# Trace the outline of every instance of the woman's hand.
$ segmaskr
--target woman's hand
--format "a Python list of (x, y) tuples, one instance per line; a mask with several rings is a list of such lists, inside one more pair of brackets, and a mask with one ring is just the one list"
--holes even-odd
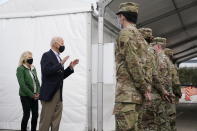
[(40, 95), (41, 94), (37, 93), (33, 95), (33, 99), (36, 100), (38, 100)]

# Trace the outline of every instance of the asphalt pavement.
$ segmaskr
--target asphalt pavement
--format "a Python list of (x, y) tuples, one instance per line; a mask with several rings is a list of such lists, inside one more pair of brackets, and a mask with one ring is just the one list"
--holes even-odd
[(177, 106), (177, 131), (197, 131), (197, 104), (180, 104), (178, 105)]

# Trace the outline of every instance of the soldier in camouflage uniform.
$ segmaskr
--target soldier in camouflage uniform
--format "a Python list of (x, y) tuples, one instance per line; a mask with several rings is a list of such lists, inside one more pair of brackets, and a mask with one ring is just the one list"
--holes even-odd
[(166, 48), (164, 51), (165, 53), (168, 57), (170, 61), (169, 60), (170, 64), (170, 69), (172, 80), (172, 86), (173, 92), (175, 96), (175, 101), (177, 105), (179, 101), (179, 100), (182, 96), (180, 85), (179, 74), (178, 76), (177, 68), (173, 62), (173, 55), (174, 53), (172, 49)]
[(149, 45), (148, 46), (148, 52), (146, 65), (147, 69), (145, 69), (146, 75), (149, 79), (148, 78), (148, 83), (150, 83), (151, 87), (151, 91), (152, 98), (151, 105), (149, 105), (145, 104), (143, 109), (142, 120), (142, 129), (145, 131), (160, 131), (160, 126), (164, 124), (165, 123), (160, 123), (159, 119), (161, 119), (166, 116), (162, 116), (165, 115), (165, 108), (161, 108), (164, 107), (161, 105), (163, 100), (161, 96), (169, 97), (167, 92), (162, 85), (158, 75), (158, 61), (157, 54), (153, 47), (149, 44), (151, 43), (153, 38), (152, 34), (152, 30), (149, 28), (142, 28), (138, 30), (142, 35)]
[(117, 14), (121, 25), (122, 25), (123, 29), (121, 30), (117, 39), (117, 43), (115, 46), (115, 50), (116, 72), (116, 82), (117, 80), (115, 99), (115, 104), (114, 111), (116, 123), (116, 131), (139, 131), (139, 118), (140, 112), (142, 108), (142, 103), (144, 99), (150, 100), (150, 92), (148, 89), (144, 71), (143, 70), (143, 66), (144, 58), (143, 60), (140, 52), (144, 50), (142, 46), (145, 42), (143, 38), (136, 28), (137, 17), (138, 13), (138, 5), (129, 1), (128, 3), (122, 3)]
[(167, 101), (162, 101), (162, 109), (165, 109), (165, 112), (163, 112), (163, 119), (160, 119), (161, 124), (162, 122), (166, 124), (164, 124), (159, 127), (161, 128), (160, 130), (166, 131), (170, 131), (172, 130), (170, 125), (171, 119), (170, 117), (175, 111), (173, 107), (175, 105), (171, 103), (175, 102), (174, 101), (174, 95), (172, 87), (172, 80), (170, 70), (170, 66), (168, 57), (165, 54), (163, 49), (165, 48), (166, 44), (166, 40), (165, 38), (157, 37), (155, 39), (154, 37), (153, 43), (158, 55), (159, 68), (158, 73), (160, 78), (162, 82), (162, 84), (167, 91), (169, 95), (169, 99), (168, 97)]
[(170, 69), (171, 76), (170, 76), (172, 80), (172, 86), (173, 92), (175, 96), (175, 103), (171, 105), (171, 110), (169, 112), (170, 123), (171, 129), (172, 131), (176, 131), (176, 105), (174, 104), (178, 103), (178, 102), (182, 95), (180, 85), (180, 83), (176, 67), (173, 63), (172, 60), (173, 54), (173, 50), (172, 50), (168, 48), (167, 47), (164, 51), (166, 55), (166, 57), (167, 55), (169, 59)]

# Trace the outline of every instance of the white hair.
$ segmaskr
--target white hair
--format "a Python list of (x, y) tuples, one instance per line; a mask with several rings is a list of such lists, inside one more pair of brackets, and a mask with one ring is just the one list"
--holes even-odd
[(32, 52), (28, 51), (26, 51), (22, 53), (20, 58), (18, 66), (20, 66), (24, 64), (27, 59), (31, 54), (32, 57)]
[(53, 37), (50, 43), (51, 47), (52, 46), (57, 42), (59, 42), (64, 39), (61, 37)]

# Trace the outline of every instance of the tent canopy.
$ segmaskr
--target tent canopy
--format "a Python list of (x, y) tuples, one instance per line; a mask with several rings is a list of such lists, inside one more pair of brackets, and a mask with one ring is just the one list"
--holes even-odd
[(140, 5), (139, 12), (138, 27), (148, 27), (153, 29), (154, 36), (158, 36), (165, 37), (168, 39), (168, 47), (174, 49), (175, 51), (175, 55), (174, 57), (178, 63), (180, 63), (187, 60), (197, 56), (197, 30), (196, 32), (197, 26), (197, 18), (196, 14), (197, 10), (197, 1), (195, 0), (151, 0), (151, 2), (146, 0), (113, 0), (109, 6), (109, 7), (113, 12), (117, 12), (120, 3), (130, 1), (138, 3)]
[[(152, 0), (151, 2), (146, 0), (112, 0), (106, 12), (111, 13), (107, 17), (113, 17), (114, 21), (116, 21), (114, 15), (111, 14), (117, 12), (120, 3), (130, 1), (138, 3), (140, 6), (139, 14), (138, 27), (149, 27), (153, 29), (154, 36), (159, 36), (168, 38), (168, 47), (175, 50), (175, 54), (174, 58), (175, 58), (178, 64), (189, 59), (193, 58), (197, 56), (197, 30), (196, 32), (197, 24), (197, 18), (195, 14), (197, 11), (197, 0), (165, 0), (167, 1), (161, 0)], [(51, 1), (45, 0), (10, 0), (2, 4), (0, 10), (0, 18), (21, 17), (29, 16), (34, 17), (42, 15), (48, 15), (81, 12), (88, 11), (92, 11), (92, 5), (96, 5), (97, 0), (70, 0), (66, 2), (63, 0), (49, 0)], [(110, 23), (114, 23), (112, 19), (110, 19)]]
[(21, 17), (25, 17), (29, 16), (33, 17), (35, 16), (52, 15), (70, 13), (74, 13), (90, 11), (92, 10), (91, 7), (91, 2), (86, 1), (82, 0), (41, 0), (9, 0), (8, 2), (4, 2), (4, 3), (0, 5), (0, 18), (6, 18)]

